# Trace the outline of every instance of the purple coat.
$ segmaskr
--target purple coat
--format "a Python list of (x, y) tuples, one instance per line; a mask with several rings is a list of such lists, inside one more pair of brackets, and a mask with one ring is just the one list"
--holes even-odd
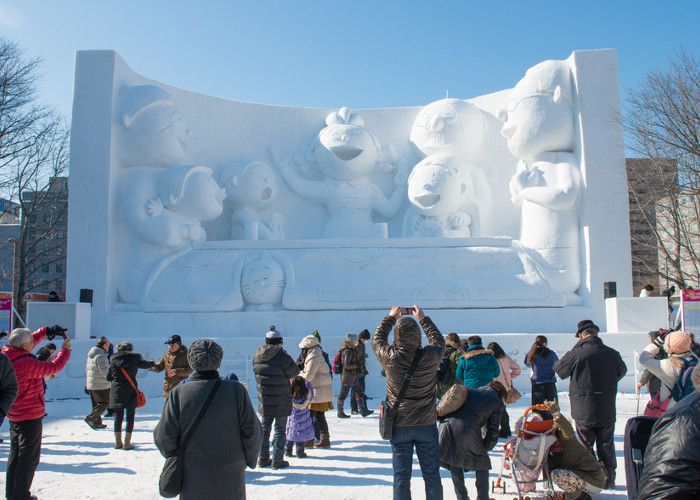
[(315, 435), (309, 405), (313, 401), (314, 395), (313, 388), (310, 382), (306, 382), (306, 386), (309, 391), (306, 398), (293, 398), (293, 408), (291, 414), (287, 419), (286, 434), (287, 441), (296, 442), (303, 442), (314, 439)]

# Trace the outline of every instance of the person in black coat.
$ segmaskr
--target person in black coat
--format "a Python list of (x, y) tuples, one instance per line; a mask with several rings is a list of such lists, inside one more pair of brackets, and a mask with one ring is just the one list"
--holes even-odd
[[(489, 496), (489, 484), (488, 477), (491, 464), (488, 453), (497, 443), (502, 414), (505, 410), (504, 401), (508, 393), (500, 382), (494, 381), (487, 386), (477, 389), (470, 389), (457, 383), (443, 397), (438, 405), (440, 457), (441, 465), (450, 470), (457, 500), (467, 500), (468, 496), (463, 474), (467, 471), (475, 471), (478, 500), (487, 500)], [(482, 430), (485, 426), (486, 432), (482, 436)]]
[[(117, 347), (117, 353), (111, 357), (107, 380), (111, 381), (109, 407), (115, 411), (114, 431), (115, 435), (115, 449), (130, 450), (134, 448), (131, 441), (134, 423), (136, 404), (136, 393), (122, 371), (126, 371), (132, 382), (138, 387), (136, 376), (138, 369), (149, 369), (155, 365), (155, 360), (144, 360), (140, 354), (133, 352), (133, 345), (128, 342), (122, 342)], [(126, 430), (123, 443), (121, 433), (125, 412), (126, 414)]]
[(700, 370), (696, 367), (692, 374), (692, 380), (696, 390), (693, 394), (687, 396), (656, 421), (644, 457), (644, 466), (640, 481), (638, 499), (681, 499), (700, 498), (700, 425)]
[[(589, 320), (579, 321), (576, 336), (580, 339), (573, 348), (554, 364), (554, 370), (561, 379), (571, 378), (569, 389), (572, 416), (576, 424), (576, 431), (579, 439), (603, 465), (606, 471), (607, 479), (606, 488), (614, 488), (617, 463), (614, 445), (614, 430), (616, 418), (616, 408), (615, 401), (618, 383), (628, 371), (619, 352), (603, 344), (602, 340), (598, 337), (599, 327)], [(594, 443), (596, 450), (594, 454)]]
[[(288, 462), (284, 460), (284, 453), (286, 442), (286, 421), (292, 410), (292, 397), (290, 381), (299, 374), (300, 370), (293, 358), (283, 348), (283, 336), (272, 325), (266, 335), (265, 344), (256, 351), (253, 360), (253, 370), (255, 374), (258, 393), (259, 413), (262, 418), (262, 439), (258, 463), (259, 467), (267, 467), (272, 466), (273, 470), (290, 466)], [(270, 435), (274, 427), (273, 445), (274, 451), (273, 459), (270, 459)]]

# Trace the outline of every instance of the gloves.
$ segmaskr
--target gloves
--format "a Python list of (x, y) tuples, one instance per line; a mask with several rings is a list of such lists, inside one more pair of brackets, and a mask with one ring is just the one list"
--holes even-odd
[(649, 335), (655, 345), (661, 349), (663, 348), (664, 343), (666, 336), (672, 331), (664, 329), (659, 329), (661, 330), (650, 332)]
[(63, 334), (66, 330), (66, 329), (57, 324), (54, 325), (46, 328), (47, 339), (52, 340), (57, 336), (59, 336)]

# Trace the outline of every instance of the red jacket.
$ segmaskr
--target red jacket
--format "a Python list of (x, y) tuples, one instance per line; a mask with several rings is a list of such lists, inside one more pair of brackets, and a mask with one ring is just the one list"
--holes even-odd
[[(70, 356), (70, 350), (61, 347), (56, 356), (47, 361), (39, 361), (31, 354), (21, 349), (16, 348), (6, 344), (1, 350), (10, 360), (14, 368), (18, 384), (18, 395), (7, 416), (9, 421), (18, 422), (38, 419), (45, 415), (45, 404), (43, 384), (43, 378), (60, 372), (65, 366)], [(32, 333), (34, 347), (46, 337), (46, 326)]]

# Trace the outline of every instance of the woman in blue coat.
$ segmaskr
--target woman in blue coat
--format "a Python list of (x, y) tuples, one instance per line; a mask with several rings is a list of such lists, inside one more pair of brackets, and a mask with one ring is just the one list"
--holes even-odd
[(558, 401), (556, 382), (556, 375), (554, 369), (554, 365), (558, 358), (555, 352), (547, 348), (547, 338), (542, 335), (538, 335), (530, 350), (525, 357), (524, 362), (532, 371), (531, 377), (532, 391), (532, 405), (544, 403), (544, 401)]

